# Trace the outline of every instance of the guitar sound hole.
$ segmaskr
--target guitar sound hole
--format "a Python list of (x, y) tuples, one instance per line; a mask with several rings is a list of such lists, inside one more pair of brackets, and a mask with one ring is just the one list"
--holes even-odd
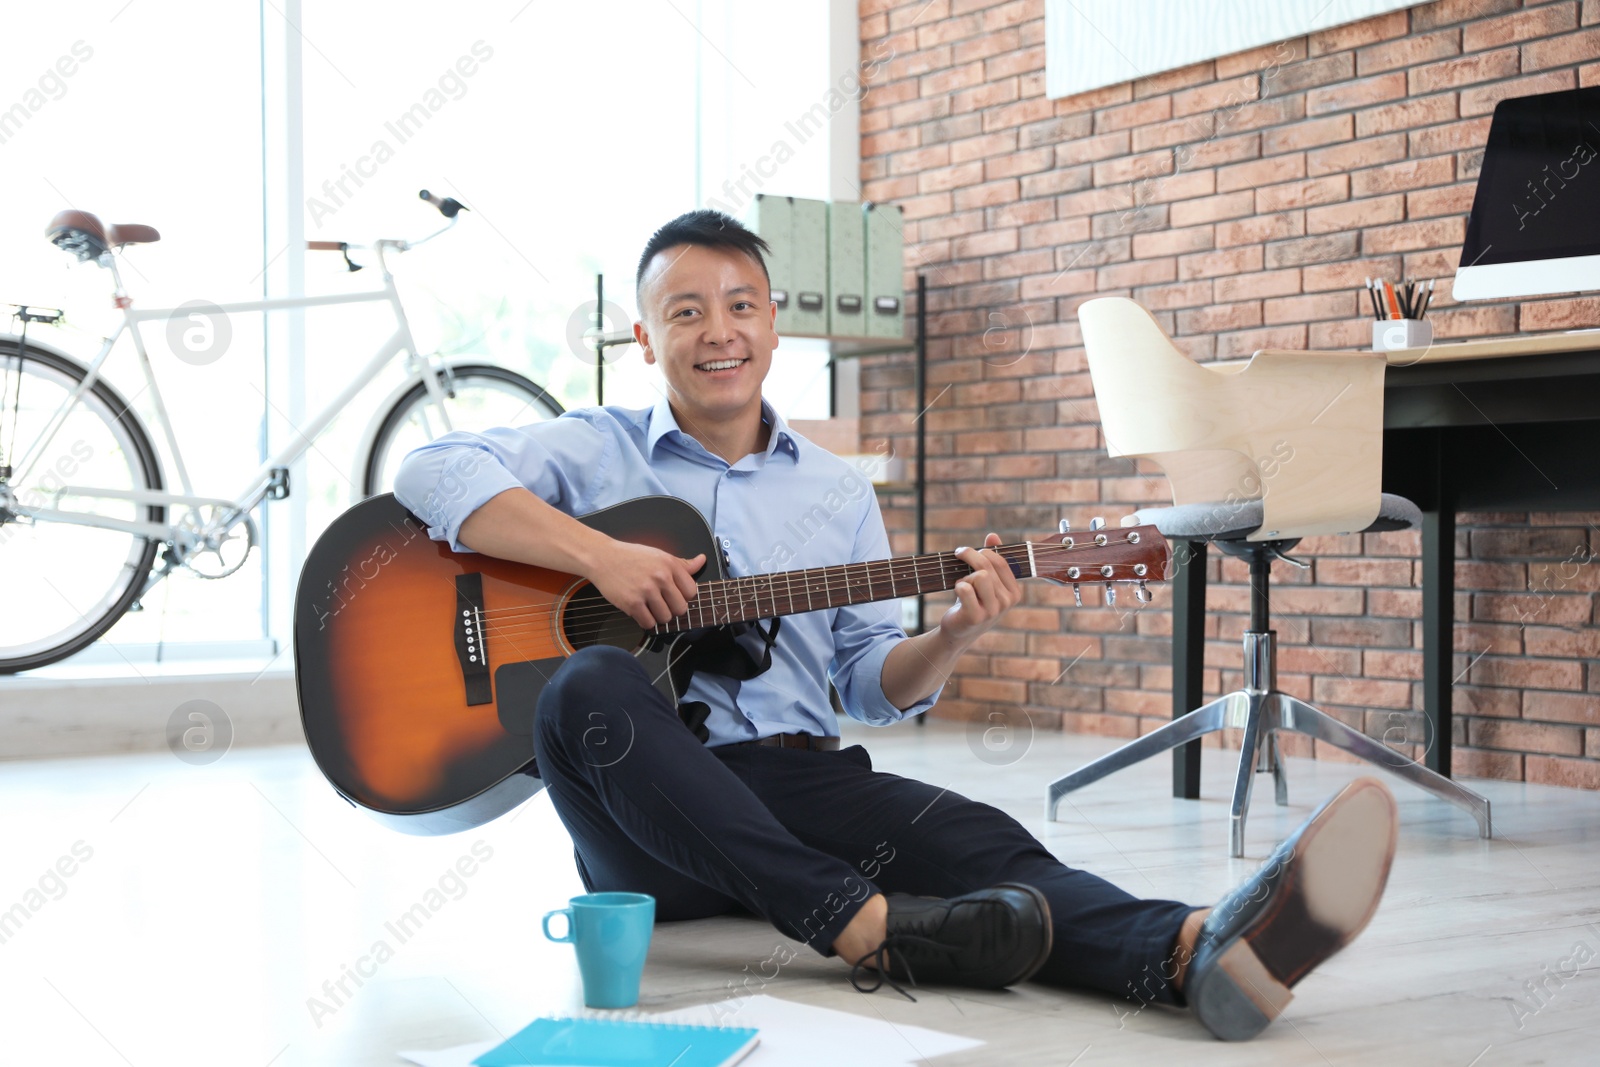
[(643, 644), (644, 634), (638, 624), (629, 616), (606, 600), (592, 584), (584, 584), (569, 600), (562, 617), (562, 633), (573, 649), (602, 644), (616, 646), (632, 653)]

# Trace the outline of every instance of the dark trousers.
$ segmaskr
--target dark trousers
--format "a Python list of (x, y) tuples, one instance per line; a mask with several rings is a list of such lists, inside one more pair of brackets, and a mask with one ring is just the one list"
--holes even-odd
[(1017, 821), (998, 809), (918, 781), (874, 770), (862, 746), (831, 752), (744, 745), (706, 748), (691, 734), (633, 656), (615, 647), (585, 647), (564, 664), (538, 698), (535, 743), (540, 772), (559, 816), (574, 840), (581, 878), (591, 891), (626, 890), (654, 895), (658, 920), (700, 918), (744, 908), (827, 956), (834, 940), (873, 891), (951, 897), (1010, 880), (1035, 886), (1048, 898), (1053, 922), (1053, 950), (1036, 979), (1169, 1003), (1173, 945), (1190, 905), (1135, 898), (1098, 877), (1063, 865)]

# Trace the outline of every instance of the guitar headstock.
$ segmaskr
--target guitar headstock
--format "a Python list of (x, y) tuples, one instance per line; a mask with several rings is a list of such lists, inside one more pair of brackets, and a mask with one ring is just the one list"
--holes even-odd
[(1115, 603), (1114, 583), (1127, 582), (1138, 583), (1138, 600), (1146, 603), (1150, 598), (1144, 584), (1148, 581), (1163, 581), (1171, 578), (1172, 556), (1170, 545), (1156, 527), (1149, 525), (1114, 527), (1095, 526), (1085, 533), (1064, 531), (1041, 539), (1029, 539), (1035, 576), (1060, 584), (1076, 587), (1083, 583), (1105, 583), (1107, 604)]

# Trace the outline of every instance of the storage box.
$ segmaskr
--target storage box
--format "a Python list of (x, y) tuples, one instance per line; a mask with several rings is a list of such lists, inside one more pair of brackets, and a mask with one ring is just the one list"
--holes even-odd
[(1431, 321), (1416, 319), (1391, 319), (1373, 321), (1373, 349), (1377, 352), (1426, 347), (1431, 345), (1433, 339)]
[(904, 336), (903, 243), (902, 211), (898, 206), (868, 203), (865, 207), (866, 229), (866, 286), (867, 290), (866, 329), (870, 337), (898, 340)]
[(804, 335), (825, 335), (828, 331), (828, 202), (796, 198), (791, 202), (792, 228), (791, 259), (793, 290), (789, 295), (795, 306), (791, 318), (791, 332)]
[(836, 337), (867, 337), (866, 263), (866, 226), (861, 204), (857, 202), (829, 202), (828, 215), (829, 334)]
[(794, 309), (793, 274), (793, 215), (791, 198), (757, 193), (745, 221), (770, 247), (765, 259), (771, 283), (772, 297), (777, 306), (776, 328), (781, 334), (793, 330)]

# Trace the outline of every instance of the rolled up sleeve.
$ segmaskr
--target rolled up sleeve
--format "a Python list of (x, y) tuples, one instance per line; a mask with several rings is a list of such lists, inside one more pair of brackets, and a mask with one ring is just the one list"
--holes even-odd
[[(898, 620), (899, 602), (893, 600), (836, 608), (833, 625), (835, 655), (828, 674), (839, 694), (842, 706), (851, 717), (871, 725), (884, 725), (925, 712), (937, 702), (944, 686), (905, 710), (898, 708), (885, 695), (882, 683), (883, 665), (893, 648), (908, 637)], [(865, 498), (868, 504), (857, 531), (851, 563), (890, 558), (890, 546), (875, 493), (869, 492)]]
[(511, 488), (527, 488), (544, 501), (569, 514), (583, 513), (592, 493), (604, 480), (614, 442), (584, 419), (571, 415), (524, 427), (449, 433), (407, 454), (396, 475), (394, 493), (398, 501), (425, 523), (431, 538), (447, 542), (454, 552), (473, 551), (459, 542), (460, 526), (490, 499)]

